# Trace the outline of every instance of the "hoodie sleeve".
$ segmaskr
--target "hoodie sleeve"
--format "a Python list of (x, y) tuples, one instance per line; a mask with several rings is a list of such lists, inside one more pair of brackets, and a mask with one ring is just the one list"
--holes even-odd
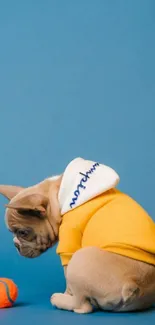
[(82, 234), (79, 228), (77, 227), (73, 227), (67, 223), (65, 223), (61, 225), (59, 231), (59, 243), (57, 249), (57, 254), (60, 256), (61, 262), (63, 266), (67, 266), (72, 256), (75, 252), (81, 248), (81, 244)]

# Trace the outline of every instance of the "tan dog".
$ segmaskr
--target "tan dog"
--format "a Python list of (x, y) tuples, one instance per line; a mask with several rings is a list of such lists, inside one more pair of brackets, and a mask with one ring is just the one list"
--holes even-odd
[[(115, 311), (129, 311), (150, 308), (155, 301), (155, 267), (149, 264), (116, 254), (102, 250), (96, 247), (86, 247), (77, 251), (73, 256), (68, 266), (65, 270), (67, 284), (67, 288), (64, 294), (59, 293), (55, 294), (51, 297), (51, 303), (58, 308), (74, 311), (78, 313), (87, 313), (92, 312), (94, 308)], [(37, 185), (26, 188), (0, 185), (0, 193), (10, 200), (6, 210), (6, 223), (8, 228), (14, 235), (14, 243), (21, 255), (32, 258), (38, 256), (58, 241), (59, 233), (59, 227), (62, 220), (59, 203), (58, 195), (62, 180), (62, 176), (57, 176), (45, 180)]]

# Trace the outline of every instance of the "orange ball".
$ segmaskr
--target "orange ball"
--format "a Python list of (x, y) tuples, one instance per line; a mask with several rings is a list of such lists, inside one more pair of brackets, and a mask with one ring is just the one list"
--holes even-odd
[(16, 285), (12, 280), (5, 278), (0, 278), (0, 308), (4, 308), (11, 307), (17, 298), (18, 294), (18, 289)]

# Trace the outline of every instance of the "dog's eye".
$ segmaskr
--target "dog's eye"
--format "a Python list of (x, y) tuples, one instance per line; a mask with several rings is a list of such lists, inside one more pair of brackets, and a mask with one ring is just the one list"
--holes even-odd
[(19, 229), (18, 228), (17, 235), (17, 236), (22, 237), (27, 237), (29, 233), (29, 230)]
[(32, 210), (30, 209), (26, 210), (22, 210), (21, 208), (21, 213), (26, 216), (30, 216), (29, 215), (33, 217), (41, 217), (41, 212), (37, 210)]

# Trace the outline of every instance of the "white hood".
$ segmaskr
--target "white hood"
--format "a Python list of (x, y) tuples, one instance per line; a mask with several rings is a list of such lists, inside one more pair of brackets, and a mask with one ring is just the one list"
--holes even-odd
[(85, 160), (81, 158), (76, 158), (68, 165), (64, 173), (61, 184), (58, 198), (60, 203), (61, 213), (63, 216), (67, 212), (74, 209), (79, 206), (93, 198), (108, 190), (114, 188), (118, 184), (120, 179), (117, 173), (111, 168), (102, 164), (97, 163), (92, 161)]

